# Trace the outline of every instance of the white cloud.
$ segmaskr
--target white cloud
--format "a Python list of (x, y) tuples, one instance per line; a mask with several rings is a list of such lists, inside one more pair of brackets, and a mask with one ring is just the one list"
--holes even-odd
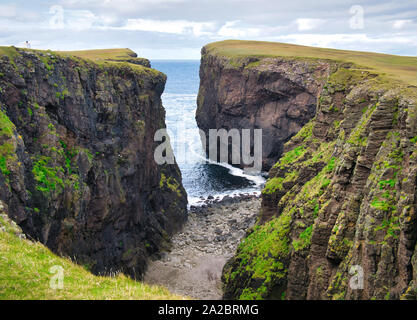
[(69, 29), (78, 30), (85, 30), (89, 29), (95, 25), (95, 24), (100, 22), (100, 19), (95, 15), (91, 12), (87, 10), (75, 10), (71, 11), (67, 11), (70, 12), (66, 14), (65, 19), (65, 27), (68, 27)]
[(228, 21), (218, 30), (217, 35), (221, 37), (238, 38), (258, 37), (262, 29), (258, 27), (259, 28), (253, 27), (239, 27), (235, 26), (241, 21)]
[(61, 3), (68, 6), (83, 5), (83, 6), (88, 5), (95, 6), (112, 7), (114, 8), (124, 6), (131, 6), (137, 4), (151, 4), (164, 3), (181, 2), (185, 0), (103, 0), (67, 0), (63, 0)]
[(0, 5), (0, 17), (3, 18), (12, 18), (16, 16), (16, 7), (12, 5)]
[(144, 9), (155, 8), (171, 4), (186, 2), (188, 0), (103, 0), (62, 0), (61, 4), (66, 7), (66, 6), (74, 8), (92, 8), (117, 13), (133, 13), (144, 10)]
[(395, 20), (393, 23), (393, 28), (396, 29), (401, 29), (406, 25), (412, 22), (412, 20), (406, 19), (402, 20)]
[(198, 36), (207, 35), (211, 34), (215, 26), (215, 24), (211, 22), (196, 22), (184, 20), (166, 20), (136, 19), (128, 19), (126, 25), (118, 29), (134, 31), (142, 31), (155, 32), (177, 34), (192, 34), (198, 37)]
[(295, 22), (299, 31), (305, 31), (312, 30), (322, 25), (325, 21), (326, 20), (320, 19), (316, 19), (302, 18), (298, 18), (300, 19), (296, 19)]
[[(33, 48), (44, 48), (68, 50), (112, 47), (116, 45), (123, 47), (131, 47), (140, 42), (141, 49), (146, 48), (146, 56), (164, 58), (164, 51), (168, 59), (177, 52), (181, 52), (181, 56), (199, 58), (199, 49), (208, 42), (232, 38), (254, 40), (280, 41), (307, 45), (345, 49), (383, 52), (396, 54), (417, 55), (416, 0), (404, 0), (396, 3), (391, 0), (368, 0), (363, 3), (366, 22), (363, 29), (352, 30), (349, 23), (352, 16), (349, 11), (351, 3), (324, 0), (317, 3), (305, 0), (284, 2), (265, 0), (205, 0), (201, 1), (189, 0), (66, 0), (46, 1), (40, 0), (24, 1), (0, 0), (0, 43), (5, 45), (18, 44), (25, 40), (30, 40)], [(62, 28), (51, 28), (50, 21), (54, 14), (49, 11), (50, 6), (55, 3), (63, 8)]]
[(194, 48), (190, 47), (173, 46), (171, 47), (167, 47), (163, 49), (147, 48), (142, 47), (136, 48), (133, 47), (132, 50), (136, 52), (140, 57), (146, 57), (150, 59), (167, 59), (167, 57), (170, 59), (180, 59), (184, 60), (188, 59), (192, 60), (193, 59), (199, 59), (200, 57), (201, 47)]
[(343, 49), (358, 50), (383, 52), (387, 53), (398, 46), (405, 47), (417, 47), (417, 35), (409, 35), (387, 34), (383, 36), (371, 36), (364, 33), (356, 34), (317, 34), (305, 33), (303, 34), (291, 34), (274, 37), (273, 40), (293, 43), (302, 45), (329, 48)]

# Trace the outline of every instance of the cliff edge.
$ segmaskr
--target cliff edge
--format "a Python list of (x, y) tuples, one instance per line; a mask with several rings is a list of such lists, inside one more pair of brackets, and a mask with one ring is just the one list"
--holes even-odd
[[(301, 83), (304, 75), (309, 83), (317, 82), (317, 98), (311, 118), (293, 137), (290, 132), (288, 141), (278, 139), (278, 144), (282, 144), (282, 155), (269, 171), (269, 178), (262, 193), (262, 206), (257, 224), (249, 230), (239, 246), (235, 255), (223, 268), (224, 298), (244, 299), (415, 299), (417, 290), (417, 218), (416, 209), (417, 181), (417, 123), (416, 119), (417, 105), (417, 58), (315, 48), (269, 43), (228, 41), (209, 45), (203, 52), (206, 61), (227, 61), (229, 67), (214, 66), (210, 81), (216, 84), (230, 68), (244, 87), (250, 74), (259, 82), (267, 83), (275, 78), (286, 79), (303, 65), (316, 66), (322, 77), (314, 77), (314, 67), (303, 73), (299, 72), (294, 80), (278, 82), (273, 91), (286, 93), (275, 97), (275, 111), (288, 100), (298, 101), (285, 84), (290, 82), (293, 87)], [(253, 104), (244, 104), (241, 112), (234, 121), (239, 124), (239, 119), (253, 114), (260, 127), (271, 118), (271, 113), (252, 112), (267, 108), (263, 101), (260, 109), (254, 99)], [(199, 101), (200, 112), (206, 98), (206, 88), (218, 88), (227, 98), (233, 90), (204, 84)], [(252, 100), (254, 90), (241, 91), (240, 101)], [(283, 67), (278, 75), (270, 71), (271, 80), (265, 79), (266, 62), (269, 69)], [(213, 101), (221, 116), (225, 105)], [(207, 82), (211, 69), (207, 68), (201, 71)], [(233, 61), (240, 62), (234, 68)], [(255, 86), (257, 92), (261, 91), (259, 86)]]
[[(317, 100), (330, 74), (335, 72), (339, 67), (351, 68), (355, 66), (366, 71), (374, 70), (410, 84), (416, 85), (417, 64), (414, 57), (403, 57), (380, 54), (308, 47), (281, 43), (229, 40), (208, 44), (201, 50), (200, 85), (197, 103), (196, 120), (199, 128), (203, 130), (208, 138), (209, 129), (262, 129), (262, 170), (269, 170), (283, 153), (285, 143), (299, 131), (316, 113)], [(233, 162), (230, 153), (229, 163)]]
[(165, 113), (160, 99), (167, 76), (151, 68), (148, 60), (140, 58), (127, 49), (68, 52), (54, 52), (0, 47), (0, 198), (5, 204), (9, 217), (16, 221), (28, 236), (40, 241), (57, 253), (74, 259), (96, 273), (105, 274), (120, 271), (139, 279), (146, 267), (147, 257), (168, 245), (170, 235), (179, 229), (186, 218), (186, 193), (182, 186), (180, 172), (176, 164), (159, 166), (154, 162), (154, 132), (165, 127)]

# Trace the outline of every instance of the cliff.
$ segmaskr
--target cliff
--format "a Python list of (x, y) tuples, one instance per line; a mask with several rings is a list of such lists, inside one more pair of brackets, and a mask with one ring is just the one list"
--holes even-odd
[(186, 220), (186, 195), (181, 183), (181, 175), (177, 165), (157, 166), (153, 157), (155, 147), (154, 134), (156, 130), (165, 127), (165, 113), (160, 99), (166, 80), (165, 75), (151, 68), (148, 60), (135, 57), (134, 53), (128, 49), (70, 52), (37, 51), (2, 47), (0, 51), (0, 198), (6, 205), (9, 217), (15, 221), (29, 237), (40, 241), (58, 254), (71, 257), (94, 272), (102, 274), (119, 271), (139, 279), (146, 266), (147, 257), (168, 245), (169, 238)]
[[(0, 267), (0, 300), (7, 300), (65, 300), (88, 300), (110, 300), (130, 300), (134, 299), (141, 300), (160, 300), (181, 300), (188, 298), (172, 294), (166, 289), (158, 286), (150, 286), (131, 279), (123, 274), (106, 277), (94, 276), (84, 267), (77, 264), (68, 259), (57, 256), (42, 244), (33, 242), (27, 239), (20, 228), (9, 218), (4, 204), (0, 200), (0, 248), (1, 252)], [(64, 290), (55, 290), (50, 287), (51, 279), (59, 274), (62, 266)], [(58, 286), (59, 280), (52, 282)]]
[[(317, 100), (329, 75), (340, 66), (350, 67), (354, 63), (364, 69), (371, 68), (416, 85), (417, 66), (414, 58), (391, 56), (387, 55), (316, 48), (267, 42), (245, 41), (234, 41), (230, 40), (209, 44), (202, 49), (200, 72), (200, 87), (198, 96), (196, 118), (198, 126), (208, 135), (209, 129), (262, 129), (262, 147), (263, 169), (268, 170), (273, 166), (284, 150), (284, 144), (302, 128), (315, 115)], [(231, 164), (231, 153), (228, 160)]]
[[(270, 170), (268, 180), (262, 193), (262, 207), (257, 224), (247, 232), (235, 255), (223, 268), (224, 298), (257, 299), (384, 299), (417, 298), (417, 253), (416, 249), (417, 231), (416, 197), (417, 151), (417, 94), (416, 79), (408, 76), (417, 73), (417, 58), (399, 57), (366, 53), (331, 50), (279, 44), (234, 41), (209, 45), (209, 51), (219, 56), (208, 60), (259, 59), (257, 68), (271, 60), (271, 70), (287, 61), (298, 66), (309, 63), (314, 56), (319, 71), (326, 70), (318, 88), (314, 117), (283, 146), (283, 155)], [(278, 100), (289, 100), (289, 95), (276, 96), (276, 105), (285, 105)], [(220, 74), (213, 73), (213, 83), (224, 74), (224, 68)], [(274, 90), (287, 92), (288, 86), (278, 87)], [(259, 121), (270, 118), (270, 113), (259, 117)], [(248, 77), (240, 71), (243, 84)], [(282, 70), (280, 74), (289, 74), (292, 70)], [(247, 112), (251, 114), (250, 105), (246, 105)], [(377, 61), (365, 66), (365, 61)], [(209, 70), (202, 70), (202, 76), (206, 75)], [(306, 73), (307, 79), (311, 79), (311, 72)], [(266, 76), (259, 70), (260, 79)], [(249, 89), (242, 93), (254, 92)], [(252, 97), (240, 97), (244, 100)]]
[[(212, 52), (209, 48), (205, 47), (202, 51), (200, 71), (200, 87), (198, 96), (196, 118), (198, 127), (204, 131), (208, 137), (209, 129), (252, 129), (262, 128), (262, 170), (269, 170), (282, 153), (284, 143), (302, 128), (315, 114), (316, 98), (322, 87), (323, 79), (327, 77), (330, 71), (329, 64), (320, 62), (304, 60), (293, 60), (281, 58), (261, 59), (254, 57), (241, 57), (233, 58), (220, 56)], [(231, 163), (231, 153), (229, 157)]]

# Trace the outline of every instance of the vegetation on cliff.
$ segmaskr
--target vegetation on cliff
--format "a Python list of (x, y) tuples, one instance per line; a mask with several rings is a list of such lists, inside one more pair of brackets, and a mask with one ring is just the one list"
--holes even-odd
[[(154, 300), (161, 299), (168, 300), (172, 299), (179, 300), (185, 298), (180, 296), (171, 294), (164, 288), (156, 286), (150, 286), (133, 280), (121, 274), (105, 277), (95, 276), (85, 267), (73, 263), (70, 259), (58, 257), (42, 244), (25, 239), (21, 230), (14, 222), (7, 218), (6, 214), (1, 209), (0, 220), (0, 250), (1, 254), (0, 265), (0, 300), (23, 300), (31, 299), (42, 300), (49, 299), (58, 300), (65, 299), (90, 300), (95, 299), (114, 300), (118, 299), (127, 300), (133, 299), (144, 300), (150, 299)], [(51, 281), (56, 274), (57, 268), (54, 272), (54, 267), (62, 268), (63, 274), (62, 288), (51, 288)]]
[[(337, 60), (329, 76), (325, 79), (317, 100), (316, 116), (284, 146), (284, 154), (270, 170), (268, 180), (262, 194), (262, 207), (257, 225), (249, 231), (233, 258), (227, 263), (223, 271), (225, 297), (245, 299), (393, 299), (417, 297), (416, 258), (417, 227), (416, 202), (417, 147), (416, 143), (417, 129), (417, 88), (408, 83), (408, 73), (386, 76), (379, 73), (382, 69), (371, 70)], [(225, 42), (208, 47), (219, 52), (247, 54), (265, 52), (265, 47), (284, 50), (287, 45), (261, 44), (243, 42), (241, 49), (237, 42)], [(327, 52), (321, 49), (298, 47), (290, 47), (282, 54), (286, 56), (298, 48), (297, 58)], [(349, 285), (353, 266), (359, 266), (363, 272), (363, 286), (359, 289)], [(411, 61), (409, 68), (413, 71), (413, 58), (396, 57), (397, 61)], [(375, 54), (375, 59), (389, 66), (390, 60)], [(352, 53), (353, 60), (355, 56), (372, 57), (371, 53)]]
[(251, 58), (251, 66), (255, 66), (259, 64), (259, 60), (266, 58), (283, 57), (303, 59), (326, 60), (337, 61), (343, 63), (352, 63), (364, 69), (372, 72), (376, 72), (381, 75), (385, 74), (390, 77), (413, 85), (417, 85), (417, 57), (412, 57), (366, 52), (332, 49), (304, 46), (285, 43), (254, 41), (225, 40), (227, 41), (216, 42), (206, 45), (205, 48), (209, 53), (230, 58), (237, 58), (236, 62)]
[[(157, 145), (153, 138), (157, 129), (165, 128), (165, 111), (160, 100), (167, 78), (161, 72), (151, 69), (148, 60), (139, 58), (129, 49), (119, 49), (70, 52), (59, 52), (0, 47), (0, 199), (9, 207), (8, 215), (31, 237), (41, 242), (55, 253), (76, 258), (77, 262), (88, 265), (92, 272), (102, 274), (120, 272), (140, 279), (146, 267), (147, 258), (167, 246), (170, 237), (186, 219), (187, 196), (181, 182), (181, 174), (176, 164), (158, 166), (154, 160), (154, 150)], [(167, 183), (159, 185), (163, 176)]]
[[(262, 170), (269, 170), (275, 163), (278, 157), (282, 155), (284, 143), (300, 130), (315, 114), (317, 96), (322, 88), (323, 82), (328, 76), (335, 64), (315, 59), (298, 59), (274, 56), (246, 55), (231, 54), (224, 50), (229, 42), (220, 42), (203, 47), (200, 71), (200, 85), (197, 103), (196, 119), (199, 127), (208, 135), (210, 129), (262, 129)], [(240, 42), (244, 48), (248, 42)], [(228, 158), (231, 163), (231, 150)]]

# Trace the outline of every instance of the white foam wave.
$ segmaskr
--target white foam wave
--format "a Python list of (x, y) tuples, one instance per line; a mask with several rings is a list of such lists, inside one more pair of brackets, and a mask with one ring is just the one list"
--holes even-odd
[[(247, 173), (243, 170), (226, 163), (219, 163), (207, 158), (202, 147), (198, 129), (195, 122), (195, 115), (197, 94), (168, 93), (164, 93), (162, 97), (164, 105), (169, 106), (169, 118), (167, 115), (167, 127), (173, 130), (171, 138), (171, 142), (178, 161), (181, 159), (180, 153), (183, 148), (177, 148), (178, 145), (187, 144), (186, 151), (190, 153), (186, 156), (186, 160), (195, 162), (208, 163), (226, 168), (231, 175), (244, 178), (253, 183), (252, 186), (235, 190), (216, 192), (205, 195), (206, 197), (210, 195), (220, 200), (227, 196), (232, 197), (247, 193), (250, 194), (260, 194), (260, 187), (265, 183), (265, 179), (260, 175), (252, 175)], [(204, 204), (203, 200), (199, 197), (195, 196), (188, 196), (189, 205), (200, 205)], [(181, 135), (179, 130), (185, 130), (185, 134)], [(181, 121), (182, 126), (178, 126), (178, 121)]]

